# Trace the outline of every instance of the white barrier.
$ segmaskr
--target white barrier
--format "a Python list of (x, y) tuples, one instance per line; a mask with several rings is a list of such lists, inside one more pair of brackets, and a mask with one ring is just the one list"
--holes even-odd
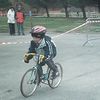
[[(89, 18), (87, 19), (86, 20), (87, 24), (89, 24), (88, 26), (90, 27), (90, 23), (91, 24), (94, 23), (100, 23), (100, 18)], [(100, 38), (97, 38), (89, 39), (89, 34), (87, 32), (86, 37), (86, 42), (82, 45), (84, 46), (90, 41), (100, 39)]]

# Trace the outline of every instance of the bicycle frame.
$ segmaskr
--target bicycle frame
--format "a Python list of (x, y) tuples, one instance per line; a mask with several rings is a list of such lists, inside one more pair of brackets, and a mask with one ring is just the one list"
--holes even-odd
[[(36, 63), (37, 64), (33, 67), (33, 71), (35, 69), (37, 72), (39, 74), (37, 70), (37, 68), (40, 66), (37, 66), (41, 63), (40, 59), (41, 58), (39, 57), (44, 55), (39, 55), (38, 54), (34, 55), (34, 58), (33, 58)], [(48, 85), (49, 84), (44, 82), (47, 81), (48, 81), (48, 77), (49, 71), (51, 69), (47, 68), (46, 71), (45, 75), (46, 74), (47, 75), (47, 79), (42, 79), (41, 83)], [(42, 66), (41, 65), (41, 67), (42, 67)], [(47, 67), (48, 67), (48, 66), (47, 65)]]

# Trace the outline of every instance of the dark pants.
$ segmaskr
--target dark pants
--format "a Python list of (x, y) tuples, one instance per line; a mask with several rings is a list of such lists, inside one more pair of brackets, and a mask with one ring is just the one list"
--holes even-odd
[(20, 34), (24, 35), (24, 32), (23, 23), (17, 23), (18, 33), (18, 35), (22, 35)]
[(39, 66), (38, 71), (39, 71), (39, 75), (40, 77), (43, 73), (42, 66), (46, 64), (47, 64), (49, 68), (53, 70), (53, 72), (57, 72), (58, 71), (56, 65), (55, 65), (53, 60), (51, 59), (50, 59), (46, 61), (41, 63)]
[(9, 23), (10, 35), (15, 35), (15, 24), (11, 23)]

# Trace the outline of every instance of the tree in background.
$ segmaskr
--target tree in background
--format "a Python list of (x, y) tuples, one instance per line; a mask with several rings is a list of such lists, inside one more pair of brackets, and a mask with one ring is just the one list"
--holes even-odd
[(83, 14), (83, 18), (86, 18), (86, 14), (85, 7), (88, 6), (94, 6), (98, 5), (99, 10), (100, 10), (99, 6), (100, 7), (99, 2), (100, 4), (100, 1), (98, 0), (70, 0), (70, 4), (74, 6), (78, 7), (82, 10)]
[(69, 17), (68, 8), (69, 4), (69, 0), (60, 0), (61, 3), (65, 10), (65, 14), (67, 18)]
[(47, 14), (47, 17), (50, 17), (48, 8), (49, 2), (48, 0), (25, 0), (25, 3), (29, 4), (30, 6), (38, 8), (39, 7), (41, 7), (45, 9)]
[(69, 6), (73, 6), (79, 8), (80, 8), (83, 14), (83, 18), (86, 18), (86, 14), (85, 7), (88, 6), (94, 5), (94, 6), (98, 5), (99, 11), (100, 13), (100, 0), (16, 0), (19, 1), (23, 1), (29, 5), (29, 6), (37, 8), (44, 8), (47, 14), (47, 17), (50, 17), (49, 10), (47, 9), (54, 7), (52, 8), (57, 7), (61, 7), (62, 6), (65, 10), (65, 14), (68, 19), (69, 16), (68, 8)]
[(81, 9), (83, 13), (83, 18), (86, 18), (86, 15), (85, 8), (87, 4), (87, 1), (89, 0), (85, 1), (87, 0), (70, 0), (70, 4), (73, 6), (77, 7)]
[(59, 0), (39, 0), (39, 6), (45, 9), (47, 14), (47, 17), (50, 17), (49, 10), (49, 8), (55, 7), (55, 8), (60, 5), (60, 4)]
[(8, 0), (0, 0), (0, 8), (4, 8), (2, 9), (7, 8), (10, 6), (11, 6), (11, 2)]
[(47, 14), (47, 17), (50, 17), (49, 10), (49, 8), (56, 7), (54, 6), (59, 5), (59, 2), (56, 2), (60, 0), (58, 0), (25, 0), (23, 1), (32, 7), (39, 8), (44, 8)]
[(100, 1), (98, 0), (98, 4), (99, 14), (100, 12)]
[(42, 7), (46, 10), (47, 16), (48, 17), (50, 17), (48, 8), (50, 4), (49, 5), (50, 0), (36, 0), (38, 1), (38, 5), (41, 7)]
[(100, 0), (93, 0), (95, 3), (96, 4), (98, 5), (98, 10), (100, 14)]

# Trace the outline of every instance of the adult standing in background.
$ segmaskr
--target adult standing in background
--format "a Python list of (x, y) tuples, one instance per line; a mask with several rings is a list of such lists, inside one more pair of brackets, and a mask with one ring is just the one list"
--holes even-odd
[(12, 7), (8, 10), (7, 15), (9, 27), (10, 35), (15, 35), (15, 11), (13, 7)]
[(16, 19), (18, 31), (18, 35), (22, 35), (20, 34), (25, 35), (24, 32), (23, 23), (24, 25), (25, 16), (21, 9), (21, 7), (18, 7), (18, 9), (16, 13)]

